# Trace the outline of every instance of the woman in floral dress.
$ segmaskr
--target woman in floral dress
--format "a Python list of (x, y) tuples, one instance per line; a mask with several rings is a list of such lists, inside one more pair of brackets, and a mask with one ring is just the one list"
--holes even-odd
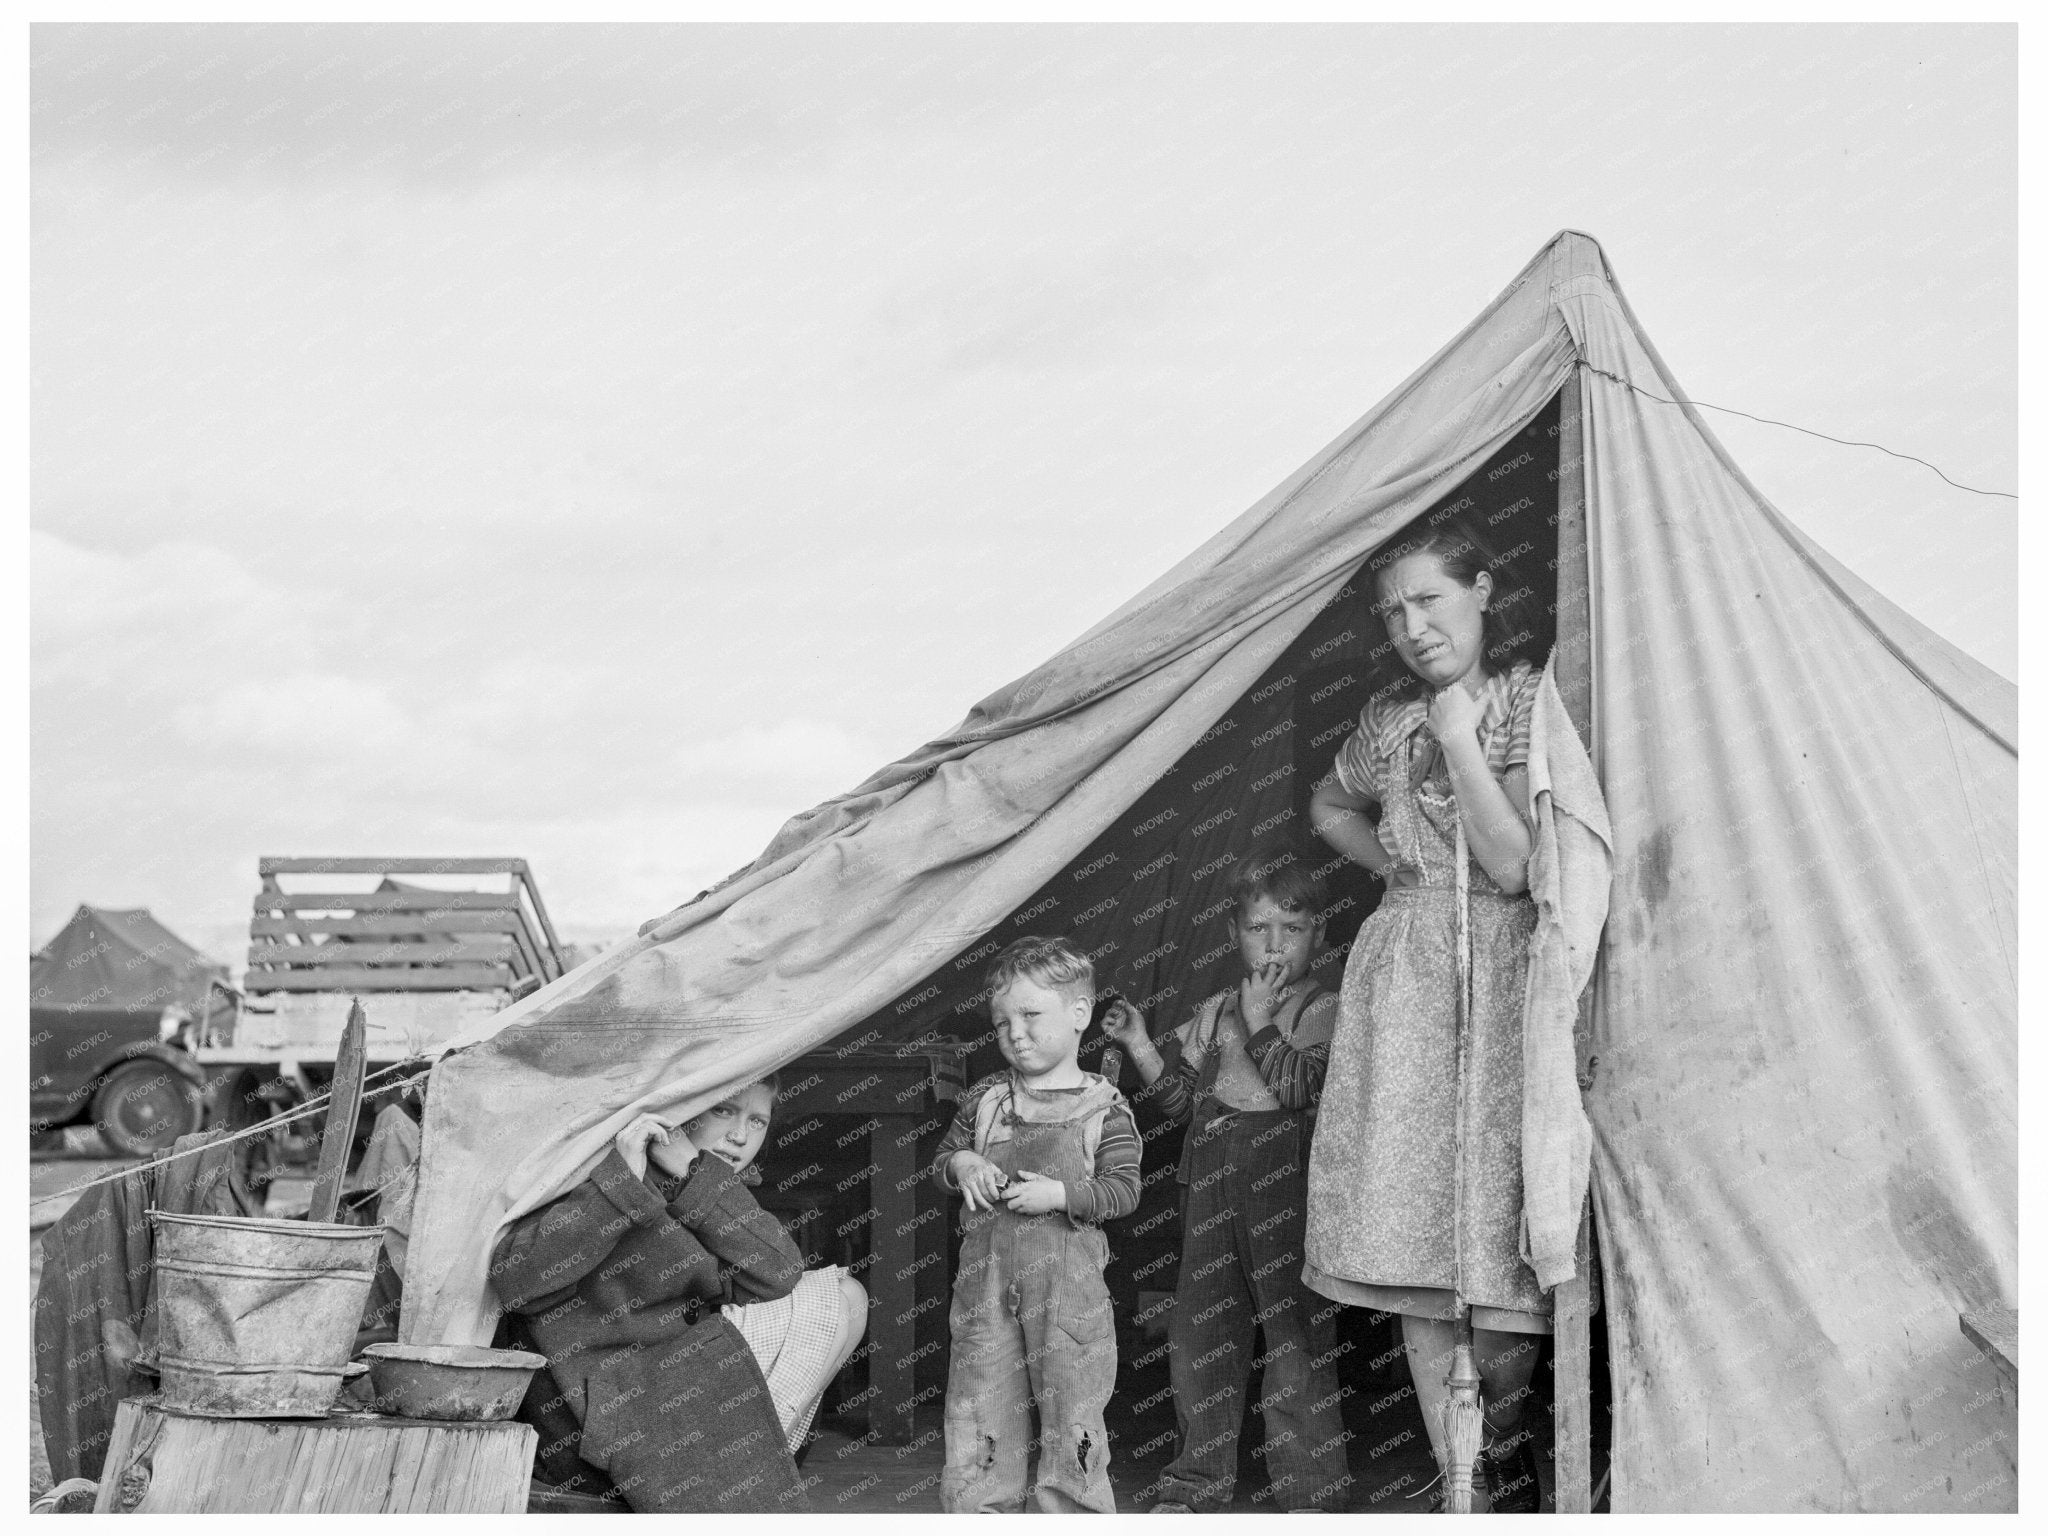
[[(1529, 717), (1540, 675), (1507, 631), (1494, 575), (1469, 534), (1454, 527), (1427, 530), (1375, 556), (1376, 602), (1407, 685), (1375, 694), (1311, 804), (1311, 825), (1330, 846), (1379, 876), (1388, 888), (1349, 952), (1310, 1165), (1304, 1278), (1311, 1288), (1340, 1302), (1400, 1313), (1413, 1381), (1440, 1467), (1444, 1381), (1457, 1318), (1469, 1313), (1484, 1392), (1495, 1510), (1536, 1510), (1535, 1461), (1519, 1423), (1540, 1333), (1550, 1332), (1551, 1301), (1521, 1256), (1521, 1019), (1534, 906), (1525, 891), (1532, 838), (1526, 803)], [(1462, 1081), (1459, 1070), (1459, 847), (1461, 827), (1469, 858), (1465, 880), (1471, 986)]]

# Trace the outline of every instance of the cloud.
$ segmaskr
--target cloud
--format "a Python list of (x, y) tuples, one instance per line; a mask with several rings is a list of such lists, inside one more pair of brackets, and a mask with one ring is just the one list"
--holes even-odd
[[(851, 46), (843, 29), (726, 26), (42, 25), (32, 28), (32, 150), (38, 166), (87, 163), (147, 168), (160, 177), (370, 177), (448, 188), (503, 178), (538, 163), (643, 175), (681, 163), (738, 163), (773, 173), (821, 166), (848, 134), (927, 126), (931, 113), (985, 112), (1013, 77), (1014, 44), (975, 35), (979, 29), (923, 28), (907, 47)], [(1075, 54), (1075, 43), (1041, 38), (1033, 51)]]
[(637, 804), (626, 809), (594, 804), (552, 816), (487, 817), (457, 813), (433, 819), (420, 832), (423, 850), (513, 854), (527, 859), (559, 931), (578, 938), (623, 938), (645, 921), (669, 911), (752, 861), (799, 806), (761, 797), (752, 800), (693, 794), (662, 805)]
[(179, 706), (172, 715), (178, 731), (194, 743), (230, 738), (246, 749), (291, 753), (379, 753), (416, 745), (422, 734), (382, 687), (330, 672), (299, 671), (231, 685), (201, 703)]
[(900, 283), (875, 309), (876, 322), (893, 341), (937, 366), (964, 371), (994, 368), (1069, 369), (1123, 356), (1194, 311), (1214, 278), (1206, 263), (1190, 251), (1159, 243), (1110, 244), (1035, 253), (1017, 251), (998, 261), (976, 260), (945, 272)]
[(39, 674), (81, 653), (102, 655), (144, 642), (160, 655), (176, 652), (184, 636), (215, 635), (230, 643), (269, 635), (271, 648), (296, 643), (311, 618), (303, 597), (266, 583), (224, 550), (201, 544), (170, 540), (130, 555), (91, 549), (39, 528), (31, 530), (31, 630)]
[(804, 805), (788, 805), (791, 814), (858, 784), (893, 757), (834, 723), (812, 719), (785, 719), (769, 726), (746, 729), (714, 739), (684, 743), (669, 754), (669, 767), (689, 780), (761, 787), (775, 784), (832, 785)]

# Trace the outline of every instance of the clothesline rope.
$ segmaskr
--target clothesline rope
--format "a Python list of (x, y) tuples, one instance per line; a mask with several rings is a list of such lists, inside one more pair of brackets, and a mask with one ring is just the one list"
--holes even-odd
[(1687, 405), (1734, 415), (1760, 423), (1779, 426), (1841, 445), (1871, 448), (1897, 458), (1916, 463), (1928, 468), (1952, 487), (1977, 495), (2017, 500), (2016, 493), (1974, 487), (1954, 480), (1933, 463), (1919, 456), (1895, 450), (1878, 443), (1844, 439), (1798, 425), (1695, 399), (1680, 401), (1661, 396), (1624, 377), (1579, 359), (1579, 366), (1623, 385), (1646, 397), (1668, 405), (1680, 406)]
[[(174, 1152), (156, 1160), (121, 1169), (67, 1189), (31, 1199), (31, 1208), (80, 1194), (97, 1186), (117, 1181), (130, 1175), (165, 1166), (177, 1159), (212, 1150), (255, 1135), (265, 1134), (281, 1126), (309, 1116), (321, 1110), (331, 1099), (330, 1092), (315, 1096), (294, 1110), (270, 1118), (228, 1136), (211, 1140), (182, 1152)], [(428, 1060), (425, 1056), (416, 1056), (364, 1076), (363, 1085), (366, 1090), (372, 1081), (404, 1071)]]

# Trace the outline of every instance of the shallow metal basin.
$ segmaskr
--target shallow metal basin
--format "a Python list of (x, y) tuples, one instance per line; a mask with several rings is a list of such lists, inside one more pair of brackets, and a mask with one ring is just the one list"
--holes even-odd
[(464, 1422), (504, 1421), (515, 1414), (534, 1372), (547, 1363), (545, 1357), (528, 1352), (469, 1346), (424, 1346), (382, 1342), (365, 1348), (375, 1409), (379, 1413), (401, 1417)]

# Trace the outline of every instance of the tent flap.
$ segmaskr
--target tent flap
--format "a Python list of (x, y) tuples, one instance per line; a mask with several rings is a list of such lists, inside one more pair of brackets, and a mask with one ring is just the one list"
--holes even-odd
[[(1958, 758), (1954, 736), (1986, 741), (1958, 704), (1898, 654), (1896, 618), (1854, 608), (1829, 570), (1788, 547), (1781, 520), (1732, 475), (1686, 414), (1589, 371), (1584, 379), (1595, 590), (1605, 594), (1594, 657), (1599, 761), (1619, 858), (1598, 1003), (1593, 1120), (1614, 1391), (1615, 1510), (2012, 1508), (2015, 1455), (1991, 1367), (1959, 1332), (1956, 1312), (1975, 1298), (2015, 1303), (2017, 1222), (2013, 889), (1977, 856), (1981, 839), (2010, 850), (2016, 824), (2016, 760), (1994, 749)], [(1626, 378), (1659, 376), (1619, 303), (1564, 300), (1591, 362)], [(1953, 679), (1996, 701), (1992, 675), (1950, 652)]]

